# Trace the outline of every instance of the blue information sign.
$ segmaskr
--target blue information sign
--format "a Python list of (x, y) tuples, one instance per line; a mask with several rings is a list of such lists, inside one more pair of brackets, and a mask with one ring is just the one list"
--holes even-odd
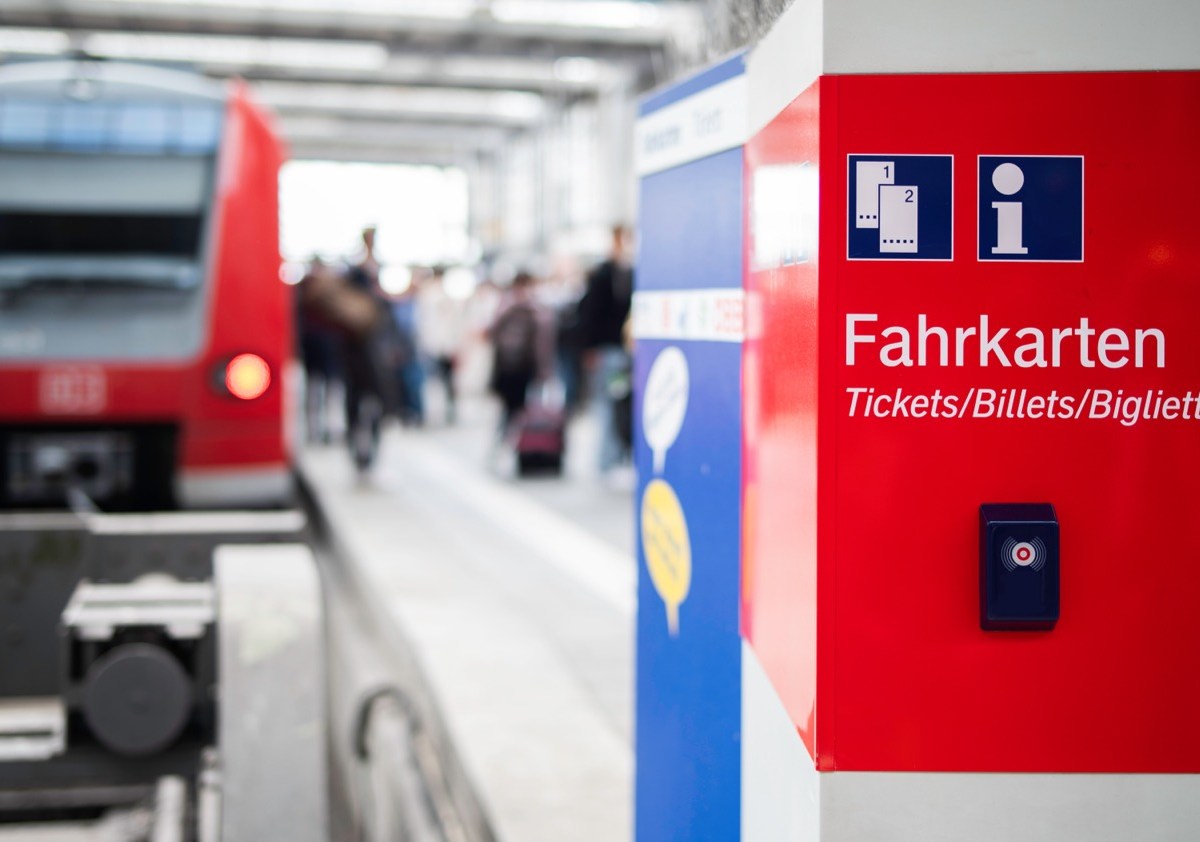
[[(744, 155), (738, 146), (642, 176), (637, 295), (654, 303), (644, 329), (636, 331), (634, 429), (637, 470), (638, 568), (636, 755), (636, 838), (641, 842), (739, 839), (741, 815), (741, 640), (740, 636), (741, 338), (723, 333), (720, 302), (740, 302), (743, 246)], [(697, 78), (720, 83), (742, 69), (740, 58)], [(642, 114), (688, 102), (667, 92), (650, 99)], [(681, 85), (687, 94), (701, 94), (708, 88), (693, 79)]]
[(978, 170), (979, 192), (979, 218), (978, 259), (984, 261), (1081, 262), (1083, 258), (1083, 224), (1084, 160), (1082, 156), (980, 156)]
[(848, 184), (847, 257), (852, 260), (952, 260), (952, 205), (953, 157), (948, 155), (925, 155), (848, 155)]

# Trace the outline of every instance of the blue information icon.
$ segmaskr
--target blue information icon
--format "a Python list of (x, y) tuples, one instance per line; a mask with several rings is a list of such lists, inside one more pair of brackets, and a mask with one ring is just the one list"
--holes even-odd
[(984, 261), (1077, 262), (1083, 261), (1083, 183), (1084, 161), (1083, 156), (979, 156), (978, 259)]
[(848, 155), (848, 260), (952, 260), (952, 200), (953, 158), (949, 155), (880, 155)]

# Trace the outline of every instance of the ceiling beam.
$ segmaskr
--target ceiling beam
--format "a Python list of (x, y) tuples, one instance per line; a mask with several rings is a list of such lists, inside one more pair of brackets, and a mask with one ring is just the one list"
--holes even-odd
[(576, 55), (646, 63), (669, 42), (674, 25), (685, 19), (683, 10), (668, 5), (661, 25), (620, 27), (550, 25), (534, 21), (508, 22), (484, 16), (457, 19), (385, 13), (386, 4), (370, 4), (371, 11), (355, 11), (355, 5), (338, 6), (257, 7), (215, 2), (178, 3), (125, 0), (5, 0), (0, 9), (0, 24), (28, 27), (66, 27), (99, 31), (127, 31), (309, 38), (325, 40), (369, 40), (383, 43), (396, 52), (415, 55), (441, 55), (448, 51), (497, 56), (535, 56), (548, 60)]
[(340, 144), (348, 147), (375, 146), (410, 146), (433, 147), (474, 154), (498, 149), (511, 136), (510, 132), (493, 127), (468, 127), (450, 124), (415, 124), (403, 121), (350, 120), (339, 117), (290, 113), (284, 112), (278, 116), (277, 125), (279, 132), (292, 143)]
[[(462, 62), (462, 57), (453, 57), (446, 60), (418, 57), (412, 62), (401, 60), (409, 57), (394, 57), (385, 67), (371, 71), (349, 68), (320, 68), (270, 67), (261, 65), (201, 63), (196, 68), (206, 74), (223, 78), (237, 76), (252, 82), (271, 81), (306, 83), (331, 82), (358, 85), (391, 84), (404, 86), (437, 88), (450, 87), (483, 90), (511, 90), (570, 100), (593, 97), (600, 87), (599, 80), (580, 80), (561, 77), (555, 70), (552, 62), (530, 67), (526, 69), (515, 67), (506, 72), (501, 67), (495, 68), (498, 72), (488, 73), (487, 60)], [(602, 74), (607, 79), (616, 75), (609, 71)]]
[(319, 39), (273, 38), (187, 33), (146, 33), (127, 29), (98, 31), (73, 27), (9, 27), (0, 22), (0, 55), (33, 56), (89, 54), (104, 59), (178, 63), (215, 77), (239, 76), (251, 80), (310, 82), (342, 82), (348, 84), (399, 84), (416, 87), (450, 87), (521, 91), (570, 99), (593, 96), (600, 91), (631, 84), (637, 68), (626, 63), (577, 56), (549, 59), (527, 56), (482, 56), (471, 53), (417, 55), (395, 54), (377, 41), (323, 41)]
[(319, 160), (352, 162), (422, 165), (444, 167), (450, 166), (467, 167), (476, 159), (471, 155), (433, 147), (385, 145), (366, 145), (350, 146), (341, 144), (304, 141), (289, 145), (289, 160)]
[(323, 111), (299, 111), (285, 108), (276, 110), (278, 131), (288, 144), (292, 158), (409, 163), (418, 162), (440, 165), (462, 165), (496, 153), (518, 130), (487, 124), (468, 124), (442, 120), (414, 121), (411, 117), (398, 115), (388, 118), (340, 114), (336, 115)]
[(259, 82), (254, 89), (255, 98), (276, 112), (320, 114), (366, 119), (383, 119), (416, 123), (437, 123), (464, 126), (497, 126), (518, 129), (535, 125), (545, 114), (544, 101), (536, 95), (511, 91), (435, 90), (402, 87), (329, 84), (300, 84), (288, 82)]

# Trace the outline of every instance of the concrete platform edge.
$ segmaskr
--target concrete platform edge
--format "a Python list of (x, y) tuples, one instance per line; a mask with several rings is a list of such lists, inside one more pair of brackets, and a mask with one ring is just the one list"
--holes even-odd
[(406, 659), (403, 691), (410, 697), (417, 709), (438, 753), (438, 761), (445, 777), (444, 783), (451, 795), (457, 815), (472, 842), (497, 842), (493, 822), (461, 757), (452, 731), (441, 715), (436, 691), (406, 630), (398, 624), (385, 604), (378, 599), (362, 573), (360, 565), (353, 563), (354, 554), (343, 537), (334, 527), (301, 464), (297, 464), (296, 473), (298, 491), (306, 500), (313, 515), (313, 526), (337, 557), (351, 562), (344, 565), (343, 571), (354, 594), (369, 613), (368, 622), (387, 638), (391, 651), (404, 653)]

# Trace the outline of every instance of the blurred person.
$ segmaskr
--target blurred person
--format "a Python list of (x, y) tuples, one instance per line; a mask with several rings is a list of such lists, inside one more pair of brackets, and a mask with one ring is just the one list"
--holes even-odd
[(383, 405), (378, 397), (378, 379), (370, 351), (370, 344), (384, 317), (378, 299), (351, 281), (348, 273), (342, 273), (323, 263), (313, 265), (305, 285), (305, 297), (322, 318), (337, 329), (340, 348), (347, 420), (347, 440), (359, 469), (365, 469), (373, 459), (376, 427), (372, 419), (380, 413), (371, 410), (364, 419), (360, 408)]
[(359, 260), (348, 268), (346, 275), (348, 288), (342, 295), (343, 300), (361, 310), (360, 318), (345, 327), (345, 409), (348, 441), (356, 465), (360, 471), (370, 467), (377, 450), (383, 415), (393, 406), (391, 380), (388, 376), (387, 347), (391, 340), (390, 315), (378, 283), (380, 266), (375, 254), (376, 229), (371, 225), (362, 230), (363, 253)]
[(493, 355), (489, 332), (504, 296), (499, 286), (486, 274), (477, 284), (464, 305), (466, 331), (456, 370), (456, 380), (459, 393), (485, 394), (489, 391), (493, 365)]
[(390, 307), (399, 346), (394, 370), (398, 388), (398, 400), (397, 415), (404, 426), (422, 426), (424, 422), (424, 368), (417, 349), (416, 300), (416, 291), (427, 270), (413, 268), (411, 285), (400, 294), (391, 298)]
[(314, 255), (310, 260), (305, 274), (296, 287), (296, 320), (300, 354), (305, 374), (305, 423), (306, 437), (309, 442), (329, 443), (332, 437), (329, 427), (329, 404), (332, 387), (342, 380), (342, 361), (341, 356), (342, 334), (338, 325), (331, 321), (320, 305), (322, 279), (331, 271), (319, 255)]
[(614, 422), (617, 437), (625, 453), (631, 455), (633, 446), (633, 378), (632, 361), (634, 353), (634, 342), (632, 334), (632, 319), (627, 317), (622, 330), (622, 344), (626, 351), (629, 364), (625, 369), (623, 375), (610, 383), (609, 393), (613, 400)]
[(489, 277), (482, 279), (473, 291), (468, 301), (468, 318), (472, 327), (481, 327), (484, 335), (494, 320), (504, 299), (504, 293), (494, 280)]
[(629, 451), (620, 438), (614, 389), (630, 376), (631, 360), (623, 340), (623, 329), (630, 313), (634, 274), (631, 258), (629, 229), (623, 225), (615, 225), (611, 230), (610, 254), (588, 274), (584, 293), (578, 306), (578, 335), (584, 354), (584, 366), (591, 381), (592, 398), (600, 429), (599, 466), (602, 474), (609, 474), (629, 457)]
[(465, 318), (463, 303), (447, 293), (444, 282), (445, 269), (441, 266), (435, 266), (430, 277), (423, 282), (417, 292), (416, 308), (417, 341), (419, 349), (429, 362), (434, 375), (442, 382), (445, 395), (445, 421), (451, 425), (455, 423), (457, 411), (457, 394), (455, 384), (456, 367), (464, 336)]
[(555, 374), (562, 388), (564, 409), (571, 415), (579, 409), (582, 395), (583, 371), (581, 340), (579, 326), (579, 302), (583, 289), (583, 276), (575, 259), (559, 258), (555, 276), (541, 286), (544, 298), (554, 313), (555, 343)]
[(562, 300), (556, 309), (556, 372), (563, 385), (564, 395), (564, 405), (568, 412), (573, 413), (579, 409), (582, 402), (582, 388), (584, 380), (583, 359), (583, 352), (579, 319), (579, 300)]
[(514, 423), (525, 408), (530, 387), (549, 378), (552, 368), (553, 345), (552, 312), (536, 298), (534, 277), (528, 272), (520, 271), (514, 277), (508, 295), (502, 300), (488, 333), (493, 351), (493, 364), (490, 388), (502, 403), (501, 438), (511, 433)]

